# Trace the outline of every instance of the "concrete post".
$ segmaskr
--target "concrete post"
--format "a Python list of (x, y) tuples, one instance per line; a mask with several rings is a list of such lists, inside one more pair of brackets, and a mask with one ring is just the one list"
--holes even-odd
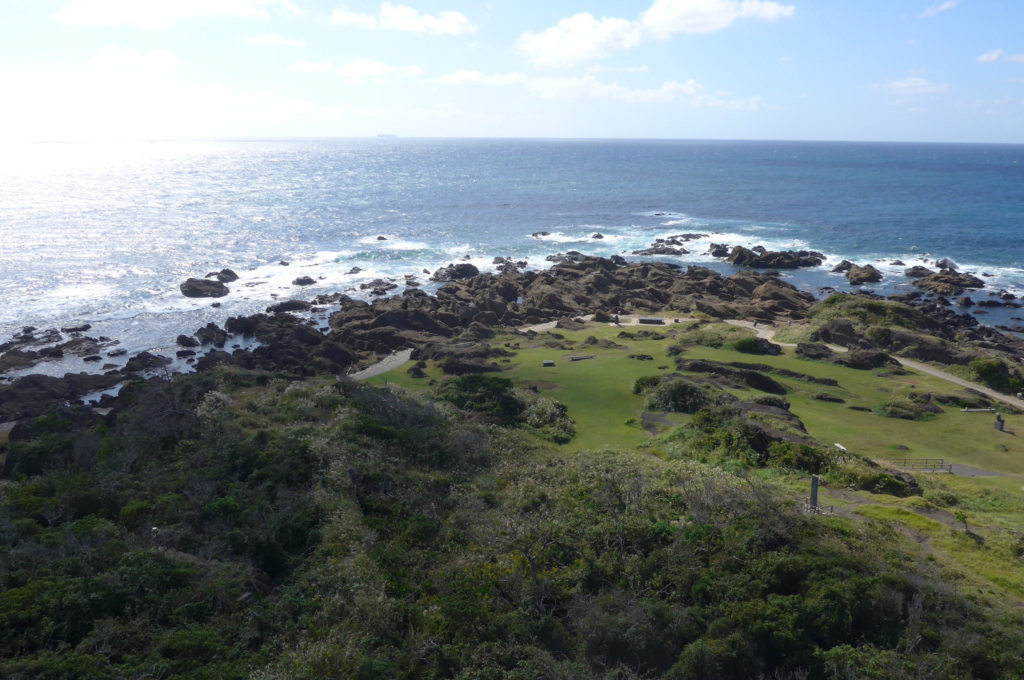
[(811, 507), (818, 507), (818, 497), (819, 475), (812, 475), (811, 482), (811, 491), (809, 503)]
[(994, 425), (995, 429), (1002, 432), (1004, 429), (1005, 422), (1002, 418), (1000, 414), (996, 413), (996, 419)]

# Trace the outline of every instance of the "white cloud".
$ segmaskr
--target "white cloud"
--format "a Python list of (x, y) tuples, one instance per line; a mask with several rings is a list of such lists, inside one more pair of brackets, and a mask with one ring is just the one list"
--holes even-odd
[(1006, 61), (1016, 63), (1024, 63), (1024, 53), (1020, 54), (1006, 54), (1003, 49), (993, 49), (977, 57), (976, 61), (979, 63), (990, 63), (998, 61)]
[(319, 63), (303, 61), (290, 65), (287, 70), (290, 72), (299, 73), (312, 73), (329, 71), (333, 68), (331, 63)]
[(645, 73), (649, 71), (649, 67), (645, 65), (630, 67), (608, 67), (601, 64), (597, 64), (587, 68), (587, 73), (601, 73), (605, 72), (626, 73)]
[(940, 4), (927, 7), (920, 16), (922, 18), (931, 18), (936, 16), (941, 13), (954, 8), (961, 3), (962, 0), (947, 0)]
[(940, 94), (948, 92), (949, 88), (948, 84), (933, 83), (921, 77), (908, 77), (901, 80), (891, 82), (880, 86), (885, 90), (891, 94), (901, 96), (913, 96), (931, 94)]
[(1001, 49), (993, 49), (977, 57), (976, 61), (979, 63), (989, 63), (997, 61), (1005, 52)]
[(415, 66), (393, 66), (377, 61), (366, 59), (360, 59), (351, 62), (336, 69), (335, 74), (340, 77), (346, 79), (347, 84), (360, 84), (367, 79), (380, 80), (387, 76), (416, 77), (422, 74), (422, 70)]
[(558, 67), (570, 67), (582, 62), (601, 59), (636, 47), (646, 40), (665, 40), (679, 33), (705, 33), (721, 30), (744, 18), (774, 21), (794, 15), (795, 8), (767, 0), (657, 0), (637, 20), (606, 17), (598, 19), (586, 11), (561, 20), (554, 26), (538, 33), (525, 32), (517, 40), (517, 48), (537, 66)]
[(436, 34), (458, 35), (475, 32), (478, 28), (471, 24), (462, 13), (451, 11), (444, 11), (436, 15), (420, 14), (412, 8), (407, 6), (393, 6), (389, 3), (383, 3), (381, 7), (380, 27), (388, 29)]
[(298, 46), (305, 46), (305, 41), (285, 38), (274, 34), (264, 36), (254, 36), (246, 37), (245, 41), (250, 44), (265, 45)]
[(459, 70), (453, 73), (444, 75), (438, 78), (437, 82), (441, 84), (452, 85), (474, 84), (493, 85), (505, 86), (525, 83), (527, 80), (527, 75), (520, 73), (497, 74), (488, 76), (478, 71)]
[(610, 99), (627, 102), (675, 102), (682, 96), (698, 94), (703, 88), (692, 79), (685, 82), (667, 81), (658, 88), (650, 89), (636, 89), (623, 86), (616, 83), (609, 84), (599, 81), (592, 74), (581, 77), (537, 78), (529, 81), (526, 88), (533, 94), (544, 99), (566, 99), (581, 98)]
[(155, 30), (169, 27), (181, 19), (218, 16), (269, 18), (267, 7), (279, 6), (293, 14), (301, 13), (290, 0), (68, 0), (52, 17), (59, 22), (70, 25), (104, 25), (109, 26), (125, 24)]
[(162, 50), (151, 51), (143, 55), (130, 47), (122, 48), (111, 46), (99, 50), (92, 60), (96, 63), (107, 65), (144, 65), (167, 70), (175, 69), (178, 65), (178, 61), (175, 55), (168, 51)]
[(375, 18), (369, 15), (355, 12), (349, 12), (341, 10), (335, 10), (328, 20), (329, 25), (350, 25), (365, 28), (376, 28), (377, 22)]
[(459, 35), (475, 32), (478, 27), (470, 23), (466, 16), (459, 12), (451, 11), (444, 11), (435, 15), (421, 14), (411, 7), (403, 5), (396, 6), (386, 2), (381, 5), (379, 17), (361, 13), (336, 10), (327, 21), (332, 25), (348, 25), (371, 29), (379, 27), (385, 29), (443, 35)]

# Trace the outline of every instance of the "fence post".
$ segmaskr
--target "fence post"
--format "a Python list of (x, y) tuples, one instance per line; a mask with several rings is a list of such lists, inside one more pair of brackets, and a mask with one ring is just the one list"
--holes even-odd
[(811, 482), (810, 507), (817, 508), (818, 506), (818, 497), (819, 475), (812, 475)]

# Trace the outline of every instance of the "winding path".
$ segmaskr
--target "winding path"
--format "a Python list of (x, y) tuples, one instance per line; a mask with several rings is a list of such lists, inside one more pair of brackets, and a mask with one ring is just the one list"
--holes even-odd
[(409, 349), (392, 354), (376, 364), (360, 371), (349, 375), (349, 378), (359, 381), (368, 379), (385, 373), (401, 366), (411, 359), (411, 355), (413, 350)]
[[(1024, 401), (998, 392), (982, 385), (961, 378), (919, 362), (903, 358), (896, 358), (903, 366), (941, 379), (962, 387), (978, 391), (989, 397), (1020, 409), (1024, 411)], [(755, 330), (757, 337), (771, 340), (777, 332), (775, 328), (764, 326), (754, 327), (752, 322), (735, 320), (727, 320), (726, 323)], [(845, 352), (849, 349), (838, 346), (828, 345), (833, 351)], [(775, 342), (779, 345), (789, 347), (796, 347), (794, 343)]]

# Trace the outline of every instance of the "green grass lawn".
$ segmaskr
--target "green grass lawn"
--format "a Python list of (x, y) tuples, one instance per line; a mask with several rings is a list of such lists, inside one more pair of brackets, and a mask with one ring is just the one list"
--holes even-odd
[[(822, 501), (862, 517), (901, 526), (911, 533), (906, 540), (920, 542), (921, 557), (938, 559), (964, 577), (963, 586), (968, 597), (1014, 607), (1024, 599), (1024, 564), (1015, 556), (1024, 546), (1017, 538), (1024, 529), (1024, 416), (1005, 415), (1007, 432), (1001, 433), (992, 428), (993, 414), (966, 414), (952, 407), (926, 421), (905, 421), (852, 410), (850, 405), (872, 409), (892, 397), (913, 391), (937, 394), (963, 394), (960, 387), (929, 375), (879, 376), (877, 371), (864, 371), (799, 359), (789, 347), (779, 356), (756, 356), (725, 349), (688, 345), (684, 354), (686, 358), (761, 363), (839, 382), (839, 388), (772, 375), (787, 387), (792, 412), (802, 419), (812, 437), (824, 445), (842, 444), (846, 449), (874, 458), (937, 458), (1010, 475), (973, 478), (924, 473), (917, 474), (925, 495), (905, 498), (822, 488)], [(545, 332), (530, 340), (518, 335), (491, 339), (490, 344), (521, 343), (502, 374), (524, 389), (536, 385), (541, 393), (564, 403), (577, 424), (577, 436), (564, 450), (630, 449), (648, 440), (652, 435), (640, 427), (626, 425), (626, 420), (642, 416), (643, 398), (631, 392), (632, 383), (638, 377), (676, 371), (674, 362), (664, 351), (684, 328), (630, 327), (625, 331), (653, 330), (670, 336), (660, 340), (619, 339), (621, 329), (599, 324), (580, 332), (554, 331), (577, 343), (571, 351), (541, 346), (552, 337)], [(791, 471), (769, 469), (754, 472), (776, 484), (780, 491), (797, 499), (806, 495), (808, 477)], [(428, 378), (412, 379), (404, 367), (372, 380), (379, 385), (386, 380), (413, 389), (428, 389), (430, 380), (444, 377), (434, 365), (427, 369)], [(975, 537), (947, 524), (952, 512), (965, 511)], [(604, 349), (580, 344), (588, 335), (622, 344), (623, 349)], [(845, 404), (816, 401), (811, 396), (822, 392), (844, 398)], [(569, 363), (567, 356), (593, 353), (593, 359)], [(731, 390), (741, 400), (759, 393), (753, 390)], [(652, 355), (653, 361), (630, 360), (629, 353)], [(940, 506), (944, 493), (957, 497), (953, 505)], [(670, 415), (671, 422), (682, 423), (688, 416)], [(554, 368), (543, 368), (543, 360), (555, 360)], [(935, 520), (937, 511), (947, 523)]]
[[(841, 444), (850, 450), (875, 458), (930, 457), (1007, 473), (1024, 474), (1024, 416), (1006, 415), (1007, 433), (994, 430), (992, 414), (966, 414), (953, 407), (927, 421), (905, 421), (852, 410), (850, 406), (873, 408), (891, 398), (911, 391), (954, 394), (962, 392), (959, 387), (935, 377), (914, 373), (904, 376), (880, 377), (874, 373), (796, 358), (791, 347), (780, 356), (759, 356), (701, 346), (688, 346), (684, 356), (688, 358), (762, 363), (840, 382), (838, 388), (773, 375), (790, 390), (791, 411), (803, 420), (810, 434), (824, 445)], [(625, 425), (627, 419), (640, 417), (644, 400), (630, 391), (636, 377), (675, 371), (674, 361), (664, 353), (673, 340), (633, 340), (617, 338), (621, 329), (597, 323), (583, 332), (554, 331), (577, 343), (572, 351), (537, 346), (552, 337), (544, 332), (528, 343), (522, 336), (500, 336), (490, 341), (492, 345), (519, 342), (522, 346), (503, 374), (521, 387), (538, 386), (541, 392), (566, 404), (579, 432), (569, 449), (628, 448), (641, 443), (651, 436), (642, 429)], [(379, 378), (414, 389), (425, 388), (429, 379), (412, 379), (403, 366)], [(577, 344), (589, 336), (612, 340), (627, 349), (604, 349)], [(817, 401), (810, 397), (823, 392), (844, 398), (845, 404)], [(673, 327), (627, 327), (628, 333), (646, 329), (671, 334)], [(593, 353), (594, 359), (568, 363), (566, 356)], [(653, 356), (654, 361), (640, 361), (626, 357), (637, 352)], [(732, 391), (742, 400), (758, 393), (753, 390)], [(427, 378), (442, 378), (440, 371), (431, 365)], [(543, 368), (542, 360), (555, 360), (555, 368)], [(672, 416), (676, 422), (683, 422), (683, 416)], [(910, 450), (896, 450), (901, 444)]]

